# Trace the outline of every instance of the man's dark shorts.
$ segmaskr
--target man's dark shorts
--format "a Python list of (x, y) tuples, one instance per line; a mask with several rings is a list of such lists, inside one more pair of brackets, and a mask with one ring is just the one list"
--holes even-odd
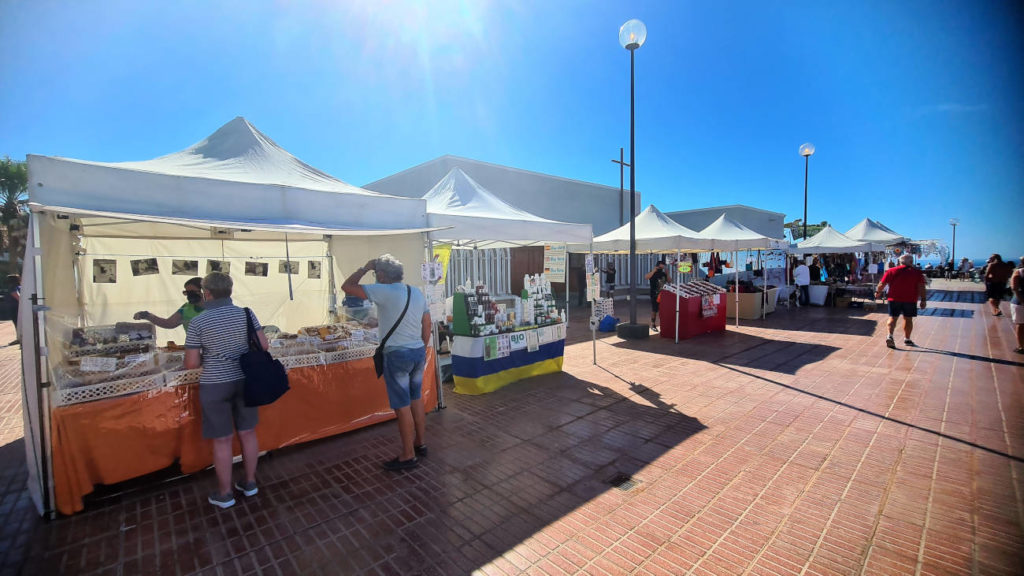
[(902, 302), (888, 301), (889, 315), (894, 318), (898, 317), (902, 314), (906, 318), (913, 318), (917, 316), (917, 302)]
[(255, 428), (258, 422), (258, 408), (245, 406), (244, 399), (244, 379), (232, 382), (224, 383), (200, 384), (199, 388), (203, 437), (207, 439), (220, 438), (233, 435), (235, 430), (246, 431)]
[(999, 283), (985, 282), (985, 294), (987, 299), (999, 301), (1003, 300), (1006, 292), (1006, 288), (1005, 284), (1000, 285)]
[(651, 297), (651, 301), (652, 313), (658, 313), (659, 309), (658, 294), (652, 292)]

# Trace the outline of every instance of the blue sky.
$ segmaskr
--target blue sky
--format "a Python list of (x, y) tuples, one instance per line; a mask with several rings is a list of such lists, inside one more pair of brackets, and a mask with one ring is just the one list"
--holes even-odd
[(807, 140), (818, 148), (810, 164), (809, 222), (828, 220), (843, 232), (867, 215), (912, 238), (951, 238), (950, 217), (960, 217), (956, 254), (980, 258), (995, 250), (1015, 259), (1024, 252), (1024, 57), (1024, 7), (1013, 1), (685, 2), (507, 2), (467, 1), (407, 2), (326, 0), (315, 2), (61, 2), (6, 0), (0, 3), (0, 52), (3, 56), (0, 96), (0, 154), (20, 159), (31, 153), (107, 161), (142, 160), (185, 148), (240, 114), (299, 158), (350, 183), (361, 185), (447, 153), (616, 187), (618, 147), (628, 147), (629, 56), (616, 39), (620, 24), (640, 17), (648, 27), (648, 42), (637, 51), (637, 189), (663, 211), (740, 203), (802, 216), (804, 164), (796, 149)]

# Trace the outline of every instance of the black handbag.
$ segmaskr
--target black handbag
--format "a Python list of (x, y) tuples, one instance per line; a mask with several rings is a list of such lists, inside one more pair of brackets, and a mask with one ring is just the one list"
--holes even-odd
[(268, 351), (264, 350), (256, 334), (252, 314), (250, 308), (244, 308), (247, 324), (247, 339), (249, 350), (241, 355), (239, 359), (240, 366), (245, 376), (244, 393), (245, 406), (254, 407), (270, 404), (274, 402), (290, 389), (286, 369), (280, 361), (274, 358)]
[(407, 285), (407, 301), (402, 312), (394, 324), (380, 343), (376, 349), (373, 357), (376, 374), (379, 379), (384, 373), (384, 347), (387, 341), (401, 322), (402, 322), (407, 311), (411, 300), (411, 287)]

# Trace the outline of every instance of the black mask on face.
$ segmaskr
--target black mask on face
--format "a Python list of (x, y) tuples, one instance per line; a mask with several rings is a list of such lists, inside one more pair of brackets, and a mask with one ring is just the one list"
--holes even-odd
[(203, 301), (202, 294), (199, 292), (189, 291), (186, 296), (189, 303), (197, 304)]

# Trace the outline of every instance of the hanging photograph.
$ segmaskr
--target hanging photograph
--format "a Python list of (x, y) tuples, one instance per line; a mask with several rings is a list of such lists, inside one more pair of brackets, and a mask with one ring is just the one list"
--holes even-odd
[(286, 274), (299, 275), (299, 261), (293, 261), (279, 260), (279, 274)]
[(116, 260), (98, 259), (93, 261), (93, 283), (116, 283)]
[(213, 272), (220, 272), (226, 274), (230, 274), (230, 262), (226, 261), (218, 260), (207, 260), (206, 274)]
[(182, 260), (174, 259), (172, 262), (172, 275), (177, 275), (198, 276), (199, 272), (199, 267), (198, 260)]
[(130, 264), (133, 276), (138, 276), (158, 274), (159, 272), (157, 258), (148, 258), (146, 259), (131, 260)]
[(308, 279), (321, 279), (321, 269), (322, 263), (319, 261), (310, 260), (308, 263)]
[(247, 261), (245, 264), (245, 276), (259, 276), (266, 277), (268, 274), (269, 263), (252, 261)]

